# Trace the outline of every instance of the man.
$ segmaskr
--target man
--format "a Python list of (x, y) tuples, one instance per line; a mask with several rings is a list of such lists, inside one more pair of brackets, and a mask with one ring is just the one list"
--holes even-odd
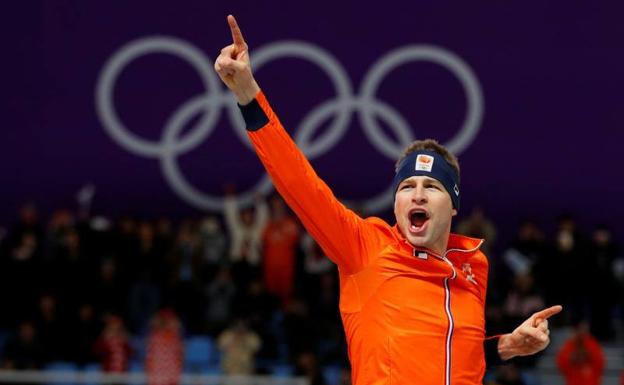
[[(485, 370), (484, 347), (484, 309), (487, 275), (487, 259), (478, 249), (482, 241), (450, 234), (451, 220), (459, 208), (459, 169), (456, 158), (433, 140), (415, 142), (398, 163), (394, 183), (396, 193), (394, 207), (397, 224), (393, 227), (377, 217), (363, 219), (342, 205), (316, 173), (284, 129), (252, 75), (247, 45), (234, 18), (230, 15), (228, 21), (234, 42), (222, 50), (215, 63), (215, 68), (222, 80), (237, 98), (254, 148), (271, 177), (276, 188), (329, 257), (338, 265), (340, 278), (340, 309), (348, 345), (354, 384), (401, 384), (442, 385), (480, 384)], [(544, 349), (549, 343), (547, 318), (559, 312), (562, 307), (556, 306), (534, 314), (513, 332), (492, 340), (500, 358), (505, 360), (515, 356), (532, 354)]]
[(566, 385), (600, 385), (604, 374), (605, 362), (604, 352), (596, 338), (591, 335), (589, 325), (583, 321), (577, 321), (573, 335), (564, 343), (557, 354), (557, 364), (561, 372), (566, 379)]
[(299, 230), (297, 221), (288, 213), (287, 208), (282, 199), (279, 195), (275, 195), (270, 199), (271, 215), (262, 235), (263, 249), (263, 270), (264, 282), (268, 292), (277, 296), (282, 300), (282, 303), (288, 303), (294, 290), (296, 248), (299, 238)]

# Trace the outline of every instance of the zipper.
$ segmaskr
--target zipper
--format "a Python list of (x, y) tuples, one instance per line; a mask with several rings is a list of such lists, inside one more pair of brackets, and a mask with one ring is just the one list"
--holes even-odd
[[(475, 248), (467, 250), (459, 249), (449, 249), (441, 256), (428, 250), (426, 252), (447, 263), (452, 268), (452, 275), (444, 278), (444, 288), (445, 292), (444, 305), (448, 321), (448, 326), (445, 344), (445, 360), (444, 385), (451, 385), (451, 364), (452, 340), (454, 329), (454, 320), (451, 309), (451, 303), (450, 280), (457, 278), (457, 273), (454, 266), (447, 256), (451, 251), (461, 252), (465, 252), (467, 253), (477, 251), (483, 242), (483, 239)], [(413, 255), (417, 255), (417, 249), (413, 247)]]
[[(455, 279), (457, 275), (455, 268), (450, 260), (446, 256), (449, 251), (454, 251), (454, 249), (449, 249), (443, 255), (439, 255), (428, 250), (424, 251), (436, 258), (445, 262), (452, 268), (452, 275), (444, 278), (444, 289), (445, 293), (444, 302), (444, 307), (448, 322), (445, 344), (445, 356), (444, 379), (444, 385), (451, 385), (451, 345), (454, 326), (454, 320), (452, 315), (450, 302), (451, 298), (450, 291), (449, 280)], [(418, 252), (417, 248), (413, 248), (413, 254), (415, 257)]]
[(445, 310), (448, 321), (448, 326), (445, 345), (445, 385), (450, 385), (451, 381), (451, 357), (452, 347), (451, 345), (454, 328), (454, 321), (451, 309), (451, 295), (450, 291), (449, 280), (455, 279), (457, 275), (456, 271), (450, 260), (447, 258), (446, 254), (440, 258), (450, 265), (453, 272), (452, 276), (444, 278), (445, 298)]

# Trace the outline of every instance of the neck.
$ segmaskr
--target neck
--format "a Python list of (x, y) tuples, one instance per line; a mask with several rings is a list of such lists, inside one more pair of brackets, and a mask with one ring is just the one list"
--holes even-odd
[(427, 245), (415, 245), (409, 242), (407, 238), (403, 235), (397, 227), (397, 229), (403, 238), (404, 242), (408, 244), (412, 247), (419, 250), (428, 251), (440, 256), (444, 255), (448, 248), (448, 244), (450, 235), (450, 232), (434, 243)]
[(450, 233), (451, 232), (448, 232), (444, 235), (432, 245), (431, 244), (430, 250), (440, 255), (444, 254), (448, 248), (448, 244)]

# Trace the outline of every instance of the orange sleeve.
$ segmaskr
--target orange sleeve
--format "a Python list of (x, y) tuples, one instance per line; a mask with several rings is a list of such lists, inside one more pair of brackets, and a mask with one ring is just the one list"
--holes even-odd
[(256, 152), (272, 180), (275, 187), (299, 218), (304, 226), (319, 244), (330, 259), (337, 264), (344, 273), (351, 274), (360, 270), (368, 264), (371, 255), (375, 255), (381, 244), (381, 235), (379, 229), (383, 221), (377, 218), (363, 219), (340, 203), (326, 184), (319, 178), (307, 159), (288, 134), (271, 108), (263, 93), (259, 92), (255, 100), (263, 111), (256, 111), (255, 115), (264, 114), (269, 122), (251, 131), (249, 119), (245, 116), (248, 126), (248, 133)]

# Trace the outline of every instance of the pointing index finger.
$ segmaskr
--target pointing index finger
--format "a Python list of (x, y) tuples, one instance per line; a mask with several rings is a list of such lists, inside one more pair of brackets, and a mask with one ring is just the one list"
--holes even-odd
[(231, 32), (234, 45), (238, 47), (239, 48), (244, 49), (246, 48), (246, 44), (241, 31), (233, 15), (228, 15), (227, 19)]
[(545, 320), (554, 315), (562, 311), (562, 306), (558, 305), (556, 305), (540, 311), (534, 314), (534, 320), (539, 320), (537, 319)]

